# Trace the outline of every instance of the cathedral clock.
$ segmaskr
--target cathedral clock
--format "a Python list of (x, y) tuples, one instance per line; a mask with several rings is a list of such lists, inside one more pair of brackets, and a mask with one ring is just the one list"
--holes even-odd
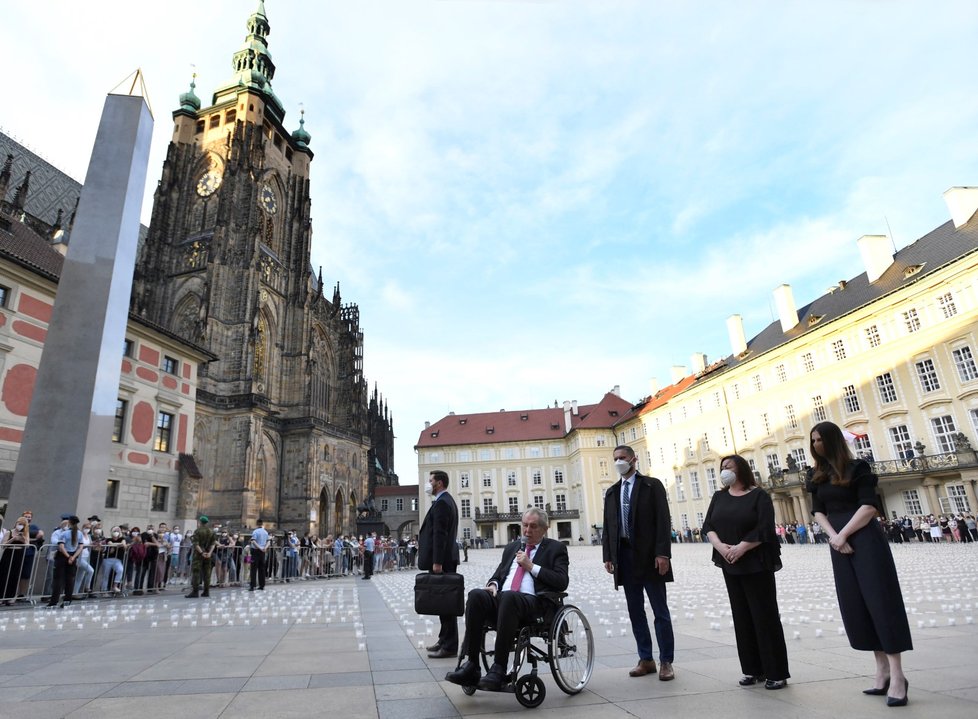
[(196, 191), (199, 196), (204, 197), (208, 197), (214, 193), (220, 186), (222, 181), (222, 175), (217, 169), (210, 169), (201, 176), (196, 185)]
[(264, 211), (270, 215), (274, 215), (277, 210), (277, 203), (275, 194), (273, 190), (269, 185), (265, 184), (262, 187), (259, 193), (259, 205)]

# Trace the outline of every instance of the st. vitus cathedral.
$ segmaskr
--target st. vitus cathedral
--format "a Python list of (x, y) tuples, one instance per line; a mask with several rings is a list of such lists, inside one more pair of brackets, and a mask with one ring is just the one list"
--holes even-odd
[(194, 454), (201, 476), (197, 497), (186, 497), (214, 520), (250, 526), (260, 517), (273, 526), (312, 530), (317, 535), (353, 531), (357, 517), (377, 484), (394, 484), (392, 415), (375, 388), (371, 394), (362, 373), (363, 340), (357, 304), (342, 304), (338, 285), (326, 296), (321, 275), (311, 268), (310, 170), (313, 154), (303, 118), (294, 132), (285, 130), (285, 110), (270, 86), (276, 69), (266, 46), (270, 28), (262, 2), (247, 21), (248, 36), (234, 56), (232, 80), (215, 91), (210, 106), (202, 108), (193, 83), (173, 114), (174, 130), (155, 197), (151, 226), (136, 263), (131, 311), (203, 346), (219, 358), (200, 369)]

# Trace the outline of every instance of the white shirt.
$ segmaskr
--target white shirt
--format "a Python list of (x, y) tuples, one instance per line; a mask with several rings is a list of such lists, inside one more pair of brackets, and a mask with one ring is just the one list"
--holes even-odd
[[(534, 564), (531, 569), (524, 572), (519, 589), (520, 592), (535, 595), (535, 583), (534, 578), (538, 576), (540, 570), (539, 566)], [(516, 560), (516, 556), (514, 553), (514, 558), (501, 588), (500, 591), (509, 590), (515, 577), (515, 573), (519, 565)], [(539, 545), (535, 545), (532, 552), (526, 552), (531, 560), (539, 548)]]

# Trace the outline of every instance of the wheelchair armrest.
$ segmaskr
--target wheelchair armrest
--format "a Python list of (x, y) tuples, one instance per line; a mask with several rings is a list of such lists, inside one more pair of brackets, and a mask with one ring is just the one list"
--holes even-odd
[(537, 593), (537, 596), (557, 604), (562, 604), (562, 600), (568, 596), (566, 592), (559, 592), (543, 591)]

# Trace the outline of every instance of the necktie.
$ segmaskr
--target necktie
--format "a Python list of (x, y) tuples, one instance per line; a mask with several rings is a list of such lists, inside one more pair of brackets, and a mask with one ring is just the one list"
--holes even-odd
[[(522, 565), (518, 565), (512, 582), (510, 588), (511, 591), (520, 591), (521, 586), (525, 571), (524, 567)], [(528, 558), (531, 556), (536, 545), (527, 545), (526, 553)]]
[(625, 481), (624, 483), (622, 497), (622, 528), (621, 535), (627, 538), (629, 534), (630, 502), (630, 481)]

